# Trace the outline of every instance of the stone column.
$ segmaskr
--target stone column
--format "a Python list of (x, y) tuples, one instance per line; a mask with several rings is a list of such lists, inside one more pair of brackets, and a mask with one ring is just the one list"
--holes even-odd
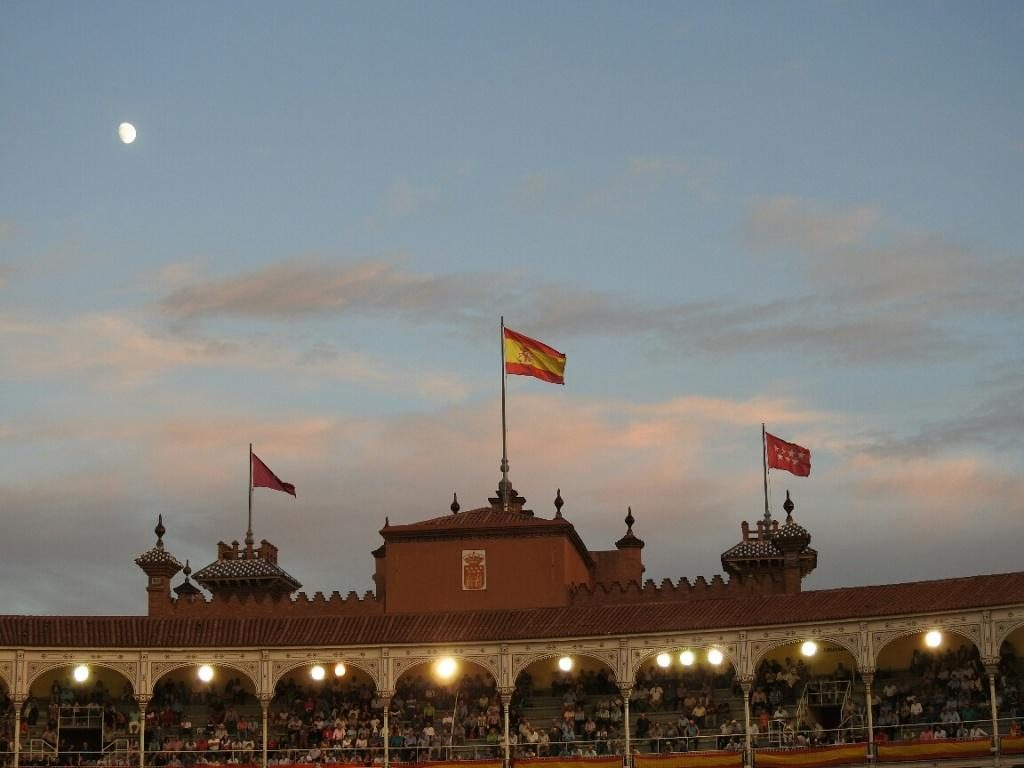
[(501, 686), (498, 691), (502, 702), (504, 721), (504, 768), (510, 768), (511, 763), (510, 746), (510, 706), (511, 698), (514, 692), (514, 687)]
[(755, 677), (751, 675), (739, 675), (738, 680), (743, 693), (744, 707), (745, 749), (745, 763), (748, 767), (753, 764), (753, 758), (751, 734), (751, 721), (750, 698)]
[(393, 692), (381, 690), (379, 694), (383, 707), (383, 731), (384, 735), (383, 758), (383, 762), (384, 768), (389, 768), (390, 762), (390, 722), (389, 718), (390, 704)]
[(12, 700), (15, 712), (15, 716), (13, 740), (13, 748), (14, 752), (13, 761), (13, 768), (18, 768), (20, 759), (20, 747), (21, 723), (22, 709), (24, 702), (22, 698), (13, 697)]
[(989, 680), (990, 704), (991, 709), (992, 733), (993, 763), (997, 768), (1000, 764), (1000, 745), (996, 691), (996, 677), (998, 673), (999, 664), (998, 659), (990, 659), (984, 660), (984, 668)]
[(269, 719), (269, 712), (272, 701), (272, 694), (260, 694), (261, 716), (261, 723), (262, 727), (261, 736), (261, 764), (262, 768), (267, 768), (268, 762)]
[(630, 710), (629, 705), (630, 695), (633, 688), (633, 683), (619, 683), (618, 685), (623, 701), (624, 750), (624, 762), (625, 768), (631, 768), (632, 764), (632, 756), (630, 732)]
[(144, 768), (145, 764), (146, 714), (151, 697), (145, 694), (135, 696), (139, 712), (139, 728), (138, 732), (139, 746), (138, 750), (139, 756), (138, 768)]
[(874, 676), (874, 670), (866, 670), (860, 673), (865, 685), (865, 689), (867, 724), (868, 748), (869, 758), (873, 757), (874, 746), (873, 721), (873, 710), (872, 703), (873, 699), (872, 692), (872, 687)]

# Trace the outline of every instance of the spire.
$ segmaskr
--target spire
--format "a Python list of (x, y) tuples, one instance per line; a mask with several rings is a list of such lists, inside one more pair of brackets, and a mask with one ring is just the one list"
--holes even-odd
[(626, 534), (622, 538), (616, 542), (616, 547), (620, 549), (631, 547), (644, 548), (644, 542), (633, 534), (632, 526), (636, 522), (632, 512), (631, 507), (628, 507), (627, 514), (624, 520), (627, 526)]
[(460, 505), (457, 498), (457, 493), (453, 493), (453, 501), (450, 506), (451, 511), (453, 515), (457, 515), (460, 510)]
[(554, 500), (554, 505), (556, 509), (555, 519), (563, 519), (562, 513), (562, 509), (564, 502), (561, 496), (559, 487), (556, 493), (556, 497)]
[(162, 550), (165, 548), (162, 540), (163, 535), (166, 533), (166, 529), (163, 524), (162, 519), (162, 513), (158, 517), (158, 525), (153, 529), (157, 537), (156, 548)]

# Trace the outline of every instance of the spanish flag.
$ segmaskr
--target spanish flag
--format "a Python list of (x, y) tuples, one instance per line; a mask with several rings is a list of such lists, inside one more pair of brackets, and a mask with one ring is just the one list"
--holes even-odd
[(509, 374), (531, 376), (553, 383), (564, 384), (564, 372), (566, 361), (566, 355), (540, 342), (504, 327), (504, 351), (505, 371)]

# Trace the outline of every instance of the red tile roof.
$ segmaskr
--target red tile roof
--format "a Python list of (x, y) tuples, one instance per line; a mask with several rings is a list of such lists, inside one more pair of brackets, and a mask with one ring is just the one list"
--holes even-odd
[(0, 616), (0, 647), (193, 647), (200, 648), (320, 646), (383, 644), (457, 643), (616, 635), (645, 633), (702, 631), (783, 624), (823, 622), (1024, 604), (1024, 572), (922, 582), (810, 591), (799, 594), (696, 600), (653, 604), (533, 609), (529, 610), (354, 617), (175, 619), (143, 617), (52, 617)]
[(565, 530), (574, 528), (569, 522), (563, 519), (546, 519), (493, 507), (483, 507), (456, 514), (450, 514), (409, 524), (387, 526), (380, 532), (387, 537), (396, 534), (459, 531), (486, 529), (503, 529), (512, 528), (534, 530)]

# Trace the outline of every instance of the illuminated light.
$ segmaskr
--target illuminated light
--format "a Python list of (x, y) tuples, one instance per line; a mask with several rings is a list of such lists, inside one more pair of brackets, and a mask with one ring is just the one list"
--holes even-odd
[(311, 676), (314, 680), (319, 681), (324, 679), (326, 673), (324, 667), (318, 664), (312, 667), (310, 671)]
[(724, 657), (721, 651), (716, 648), (713, 648), (708, 651), (707, 656), (708, 660), (711, 664), (716, 666), (722, 663)]
[(669, 667), (671, 663), (671, 656), (667, 653), (660, 653), (656, 658), (656, 662), (660, 667), (665, 668)]
[(925, 636), (925, 644), (931, 648), (935, 648), (942, 644), (942, 633), (936, 630), (931, 630)]
[(573, 659), (567, 656), (562, 656), (558, 661), (558, 666), (560, 670), (564, 672), (568, 672), (572, 670), (573, 666)]
[(451, 657), (443, 657), (436, 663), (436, 671), (438, 676), (442, 679), (446, 680), (450, 679), (455, 675), (457, 668), (456, 660)]
[(208, 665), (203, 665), (199, 667), (198, 674), (199, 679), (204, 682), (210, 682), (214, 676), (214, 671), (212, 667)]
[(818, 648), (817, 644), (813, 641), (808, 640), (803, 643), (801, 647), (801, 651), (802, 655), (809, 657), (813, 656), (817, 653)]
[(334, 673), (336, 677), (340, 677), (344, 676), (346, 672), (346, 668), (344, 663), (338, 662), (334, 668)]
[(84, 682), (88, 679), (90, 672), (88, 666), (84, 665), (79, 665), (74, 668), (73, 676), (76, 681), (80, 683)]
[(686, 650), (681, 653), (679, 658), (680, 662), (683, 666), (692, 666), (695, 661), (695, 656), (693, 652), (689, 650)]

